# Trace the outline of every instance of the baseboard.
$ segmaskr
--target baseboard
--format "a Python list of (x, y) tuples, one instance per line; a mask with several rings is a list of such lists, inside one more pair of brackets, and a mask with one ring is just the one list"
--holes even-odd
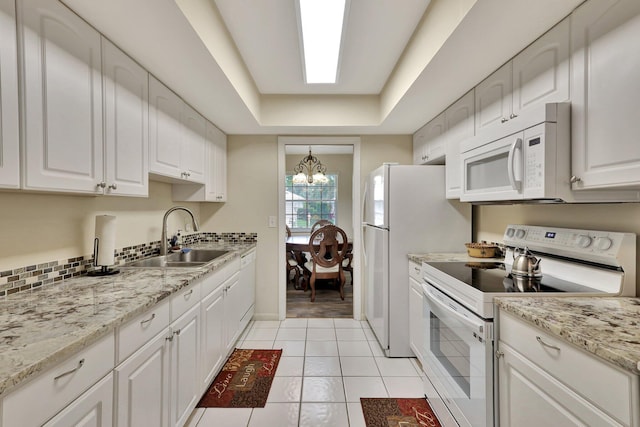
[(254, 313), (252, 320), (257, 321), (262, 321), (266, 320), (268, 321), (279, 320), (279, 316), (278, 313)]

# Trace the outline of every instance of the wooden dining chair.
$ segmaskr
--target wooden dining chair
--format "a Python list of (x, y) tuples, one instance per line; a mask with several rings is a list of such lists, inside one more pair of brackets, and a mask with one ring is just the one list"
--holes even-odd
[[(294, 289), (300, 289), (299, 281), (302, 273), (300, 265), (296, 259), (295, 254), (291, 251), (286, 250), (286, 263), (287, 283), (291, 282), (291, 272), (294, 272), (293, 283)], [(285, 224), (286, 230), (286, 238), (291, 237), (291, 231), (288, 225)]]
[(311, 302), (315, 302), (315, 284), (317, 279), (332, 279), (337, 280), (341, 299), (344, 300), (344, 286), (345, 278), (342, 263), (348, 248), (348, 242), (346, 234), (342, 229), (333, 225), (326, 225), (312, 232), (309, 241), (309, 248), (311, 260), (305, 263), (305, 272), (309, 276), (308, 280), (311, 291)]
[(317, 221), (312, 225), (311, 232), (312, 233), (317, 229), (323, 227), (327, 225), (334, 225), (331, 221), (323, 219)]

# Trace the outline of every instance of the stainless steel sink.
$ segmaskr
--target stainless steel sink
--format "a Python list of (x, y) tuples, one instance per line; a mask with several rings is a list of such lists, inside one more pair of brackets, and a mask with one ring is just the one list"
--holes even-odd
[(158, 256), (126, 264), (125, 267), (154, 268), (178, 268), (199, 267), (204, 265), (229, 252), (224, 250), (196, 249), (192, 249), (188, 251), (170, 253), (163, 256)]

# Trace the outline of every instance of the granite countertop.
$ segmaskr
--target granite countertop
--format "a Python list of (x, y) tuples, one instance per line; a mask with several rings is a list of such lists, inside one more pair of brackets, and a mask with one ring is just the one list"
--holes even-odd
[(199, 278), (220, 268), (236, 257), (256, 246), (255, 243), (229, 245), (225, 244), (210, 243), (196, 245), (201, 248), (219, 249), (231, 251), (203, 267), (195, 268), (122, 268), (118, 275), (99, 277), (80, 276), (55, 285), (43, 287), (38, 290), (13, 294), (0, 301), (0, 397), (21, 383), (64, 360), (113, 331), (118, 326), (142, 313)]
[(629, 372), (640, 375), (640, 299), (628, 297), (498, 297), (493, 300), (499, 308), (531, 323), (545, 331), (562, 339)]
[(420, 264), (429, 261), (436, 262), (502, 262), (504, 258), (485, 258), (471, 257), (466, 252), (452, 253), (438, 253), (416, 254), (408, 254), (409, 260)]

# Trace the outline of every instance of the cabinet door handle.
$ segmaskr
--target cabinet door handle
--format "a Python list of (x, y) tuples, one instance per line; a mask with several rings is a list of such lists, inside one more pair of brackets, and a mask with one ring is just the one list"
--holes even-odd
[(504, 116), (501, 120), (501, 123), (504, 123), (508, 121), (508, 120), (510, 120), (505, 117)]
[(77, 371), (84, 365), (85, 361), (84, 357), (83, 359), (82, 359), (78, 362), (78, 366), (75, 368), (69, 370), (60, 374), (54, 378), (54, 382), (55, 381), (66, 376), (71, 374)]
[(551, 349), (553, 349), (559, 352), (562, 350), (559, 347), (545, 343), (540, 336), (536, 336), (536, 340), (542, 345)]
[(118, 184), (114, 183), (110, 185), (109, 184), (108, 189), (115, 190), (117, 189), (117, 185)]
[(189, 290), (191, 291), (185, 293), (184, 296), (185, 299), (188, 299), (193, 293), (193, 289)]
[(517, 117), (519, 116), (513, 113), (510, 114), (510, 119), (512, 119)]
[(173, 333), (172, 335), (165, 337), (166, 342), (167, 341), (171, 341), (169, 342), (173, 341)]
[(181, 329), (177, 329), (177, 330), (173, 332), (173, 335), (177, 335), (179, 336), (181, 332)]
[(502, 357), (503, 355), (504, 357), (504, 352), (500, 351), (501, 350), (496, 350), (495, 354), (498, 359)]
[(570, 177), (570, 183), (575, 183), (583, 181), (578, 177), (574, 175)]
[(153, 313), (150, 318), (147, 319), (140, 322), (141, 325), (143, 325), (147, 323), (152, 321), (155, 317), (155, 313)]
[(106, 183), (105, 182), (101, 182), (97, 184), (96, 187), (104, 189), (106, 187)]

